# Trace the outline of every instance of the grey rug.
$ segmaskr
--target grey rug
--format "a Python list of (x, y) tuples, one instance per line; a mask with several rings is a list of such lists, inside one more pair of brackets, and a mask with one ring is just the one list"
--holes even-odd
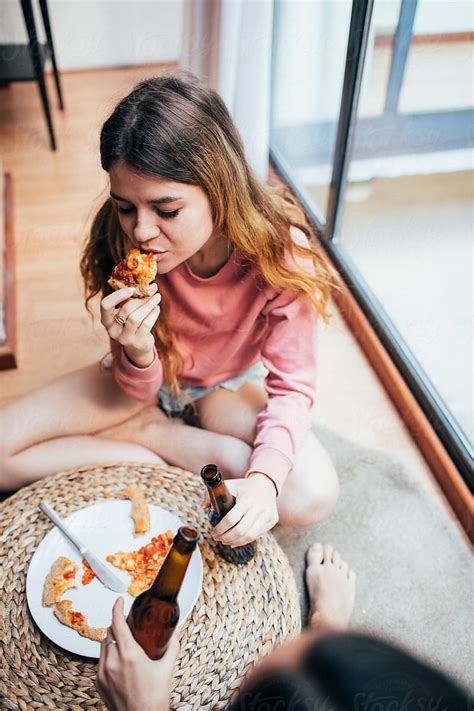
[(473, 605), (470, 551), (455, 524), (442, 508), (424, 494), (414, 477), (398, 460), (386, 454), (361, 448), (327, 430), (315, 427), (315, 432), (331, 456), (340, 477), (341, 493), (337, 509), (326, 523), (303, 530), (277, 526), (274, 533), (289, 559), (295, 574), (300, 594), (304, 623), (307, 615), (307, 598), (303, 579), (305, 551), (313, 541), (331, 542), (356, 572), (356, 599), (352, 628), (370, 632), (397, 643), (426, 661), (457, 678), (464, 686), (471, 686), (473, 651), (471, 627)]

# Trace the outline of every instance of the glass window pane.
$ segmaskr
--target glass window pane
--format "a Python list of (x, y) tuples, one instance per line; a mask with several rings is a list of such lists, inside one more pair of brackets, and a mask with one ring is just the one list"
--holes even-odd
[(404, 112), (441, 110), (473, 106), (473, 44), (469, 40), (474, 30), (474, 16), (472, 3), (465, 0), (450, 0), (444, 3), (437, 0), (418, 0), (414, 25), (414, 37), (407, 63), (399, 108)]
[(332, 164), (343, 80), (349, 23), (352, 3), (346, 0), (276, 0), (274, 11), (272, 118), (271, 140), (273, 149), (280, 155), (302, 185), (310, 184), (319, 210), (324, 216), (326, 208), (328, 189), (332, 172)]
[(425, 41), (413, 44), (410, 50), (400, 99), (399, 108), (401, 112), (410, 112), (433, 111), (446, 109), (450, 110), (473, 105), (473, 43), (469, 41), (455, 41), (446, 37), (445, 41), (440, 42), (432, 41)]
[[(384, 308), (447, 407), (470, 441), (474, 441), (472, 413), (472, 258), (473, 211), (472, 202), (474, 182), (471, 119), (465, 108), (472, 96), (466, 89), (472, 77), (472, 61), (468, 62), (466, 45), (473, 46), (462, 39), (436, 44), (433, 40), (412, 44), (401, 90), (401, 104), (413, 113), (422, 108), (433, 113), (428, 117), (419, 112), (416, 124), (406, 122), (409, 118), (401, 112), (389, 117), (383, 114), (382, 98), (387, 85), (387, 48), (378, 43), (374, 34), (366, 65), (367, 72), (363, 86), (339, 237), (359, 271)], [(445, 7), (445, 15), (452, 13), (457, 3)], [(452, 84), (445, 92), (445, 82)], [(452, 118), (446, 122), (447, 110)]]

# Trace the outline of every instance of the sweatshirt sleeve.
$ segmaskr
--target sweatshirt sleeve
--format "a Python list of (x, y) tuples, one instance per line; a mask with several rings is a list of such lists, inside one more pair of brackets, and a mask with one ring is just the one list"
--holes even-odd
[(150, 399), (157, 394), (163, 381), (163, 372), (162, 365), (155, 347), (154, 352), (155, 356), (153, 362), (145, 368), (139, 368), (130, 362), (122, 346), (115, 341), (111, 339), (111, 348), (113, 359), (113, 374), (117, 383), (126, 394), (137, 400), (145, 401)]
[(287, 476), (294, 465), (295, 455), (310, 427), (310, 411), (315, 399), (317, 314), (308, 296), (293, 296), (283, 293), (269, 302), (262, 313), (268, 318), (267, 335), (261, 350), (262, 361), (269, 372), (264, 385), (268, 394), (267, 406), (257, 416), (257, 432), (247, 474), (257, 471), (265, 473), (273, 480), (279, 494)]

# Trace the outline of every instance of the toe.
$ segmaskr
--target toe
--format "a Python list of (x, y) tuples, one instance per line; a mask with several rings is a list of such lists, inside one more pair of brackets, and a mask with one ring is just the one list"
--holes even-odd
[(324, 553), (323, 558), (325, 563), (330, 563), (332, 562), (333, 554), (333, 546), (330, 544), (325, 544), (324, 547)]
[(343, 561), (342, 560), (339, 552), (338, 551), (334, 551), (333, 558), (333, 562), (336, 568), (340, 568)]
[(356, 577), (356, 575), (354, 571), (352, 569), (348, 568), (348, 571), (347, 576), (350, 581), (355, 581)]
[(341, 560), (340, 569), (343, 574), (344, 575), (348, 577), (350, 570), (349, 566), (348, 565), (345, 561)]
[(306, 555), (307, 562), (308, 566), (314, 564), (318, 565), (322, 563), (323, 557), (323, 547), (321, 543), (313, 543), (308, 549)]

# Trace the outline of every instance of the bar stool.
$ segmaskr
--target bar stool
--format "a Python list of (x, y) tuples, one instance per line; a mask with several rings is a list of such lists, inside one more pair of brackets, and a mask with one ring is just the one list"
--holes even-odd
[(59, 74), (57, 66), (48, 9), (47, 0), (39, 0), (39, 4), (47, 42), (41, 43), (38, 38), (31, 0), (21, 0), (21, 6), (28, 36), (28, 44), (0, 44), (0, 83), (6, 85), (15, 81), (36, 81), (39, 89), (42, 104), (49, 132), (51, 149), (56, 151), (56, 143), (49, 102), (44, 75), (44, 66), (47, 59), (51, 59), (60, 110), (64, 110)]

